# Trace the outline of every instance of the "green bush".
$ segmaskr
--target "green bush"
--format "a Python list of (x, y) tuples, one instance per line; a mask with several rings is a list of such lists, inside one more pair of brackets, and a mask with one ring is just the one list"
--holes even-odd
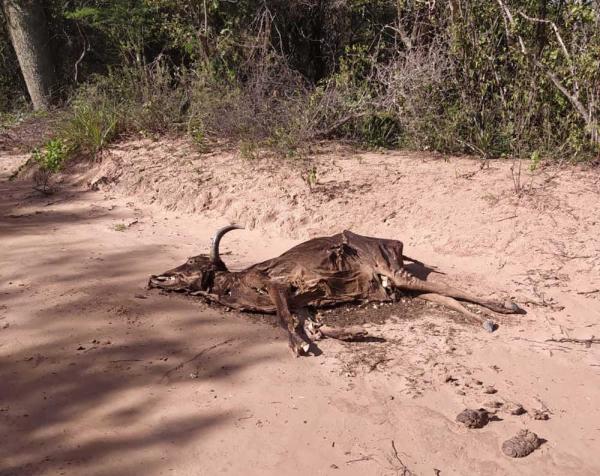
[(48, 141), (42, 149), (34, 149), (32, 156), (33, 160), (39, 165), (39, 169), (35, 173), (33, 177), (35, 188), (41, 192), (46, 194), (52, 192), (50, 185), (51, 177), (62, 169), (63, 165), (69, 156), (69, 146), (61, 139), (58, 138)]
[(68, 156), (68, 147), (62, 139), (52, 139), (46, 143), (42, 150), (38, 149), (35, 149), (32, 154), (33, 158), (40, 168), (51, 173), (55, 173), (59, 172)]
[[(371, 147), (403, 147), (496, 157), (589, 159), (600, 154), (600, 10), (594, 1), (561, 2), (536, 0), (437, 2), (390, 0), (328, 2), (241, 0), (235, 2), (155, 0), (76, 1), (50, 0), (44, 4), (54, 48), (62, 54), (55, 60), (61, 98), (75, 96), (69, 103), (72, 114), (59, 135), (74, 149), (96, 156), (112, 140), (126, 134), (187, 133), (202, 151), (212, 136), (269, 147), (282, 157), (295, 156), (309, 139), (346, 138)], [(0, 14), (0, 111), (17, 107), (25, 90), (4, 18)]]

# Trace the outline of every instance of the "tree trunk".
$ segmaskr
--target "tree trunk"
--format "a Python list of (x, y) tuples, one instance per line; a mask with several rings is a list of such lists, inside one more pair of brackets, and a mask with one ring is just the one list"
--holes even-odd
[(35, 110), (47, 109), (51, 102), (52, 90), (55, 84), (55, 74), (50, 52), (48, 31), (44, 12), (41, 0), (2, 0), (8, 29), (13, 46)]

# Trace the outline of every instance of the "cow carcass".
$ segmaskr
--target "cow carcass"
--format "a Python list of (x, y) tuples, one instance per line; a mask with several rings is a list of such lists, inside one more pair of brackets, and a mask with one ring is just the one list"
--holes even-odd
[(180, 266), (150, 278), (148, 287), (188, 293), (236, 310), (277, 314), (283, 327), (288, 331), (290, 348), (297, 356), (307, 352), (312, 342), (305, 330), (305, 320), (300, 310), (361, 301), (392, 301), (403, 292), (447, 306), (483, 323), (487, 330), (492, 331), (495, 324), (464, 307), (459, 301), (474, 303), (495, 312), (505, 314), (523, 314), (523, 310), (511, 301), (501, 302), (473, 295), (447, 284), (430, 282), (419, 278), (406, 269), (405, 261), (421, 264), (403, 255), (402, 241), (363, 236), (347, 231), (326, 237), (319, 237), (303, 242), (279, 256), (238, 271), (229, 271), (219, 254), (219, 245), (222, 238), (229, 231), (242, 228), (236, 225), (231, 225), (216, 231), (209, 255), (200, 255), (190, 258)]

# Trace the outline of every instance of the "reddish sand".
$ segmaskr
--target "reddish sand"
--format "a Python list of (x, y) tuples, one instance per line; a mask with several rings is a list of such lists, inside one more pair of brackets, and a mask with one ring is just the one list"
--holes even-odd
[[(598, 169), (544, 168), (531, 173), (524, 163), (520, 194), (515, 193), (509, 162), (491, 161), (483, 170), (475, 160), (402, 153), (366, 153), (333, 144), (316, 151), (311, 163), (301, 160), (246, 160), (224, 150), (201, 155), (182, 139), (128, 141), (115, 146), (96, 167), (64, 176), (59, 192), (47, 197), (33, 191), (29, 179), (6, 180), (28, 156), (13, 150), (0, 152), (0, 475), (285, 475), (393, 475), (397, 474), (440, 475), (600, 475), (600, 345), (547, 341), (600, 336), (600, 177)], [(147, 276), (179, 264), (188, 256), (206, 251), (213, 229), (234, 220), (248, 227), (223, 239), (224, 260), (235, 269), (272, 256), (307, 237), (348, 229), (360, 233), (404, 240), (407, 253), (447, 274), (433, 276), (481, 293), (512, 296), (529, 314), (504, 318), (493, 335), (434, 305), (401, 314), (396, 307), (378, 308), (383, 318), (366, 327), (386, 342), (345, 343), (327, 340), (319, 342), (322, 356), (292, 359), (283, 332), (262, 317), (223, 311), (188, 297), (146, 291)], [(525, 427), (547, 441), (530, 456), (514, 460), (502, 454), (501, 443)], [(481, 429), (468, 429), (454, 420), (460, 410), (479, 407), (496, 408), (497, 419)], [(316, 166), (316, 185), (302, 178)], [(510, 413), (516, 403), (528, 411), (519, 417)], [(548, 420), (534, 419), (535, 411), (546, 412)]]

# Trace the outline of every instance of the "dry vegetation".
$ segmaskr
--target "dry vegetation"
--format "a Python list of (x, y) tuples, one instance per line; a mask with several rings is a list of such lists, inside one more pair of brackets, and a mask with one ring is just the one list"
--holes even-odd
[[(541, 160), (555, 159), (577, 161), (598, 157), (600, 16), (597, 1), (559, 2), (523, 0), (488, 2), (396, 2), (388, 0), (373, 2), (257, 2), (246, 0), (234, 5), (227, 2), (174, 2), (170, 0), (121, 0), (108, 5), (98, 0), (70, 2), (54, 0), (45, 7), (53, 47), (62, 51), (55, 64), (60, 86), (55, 99), (68, 110), (54, 138), (64, 143), (65, 156), (97, 156), (110, 142), (128, 135), (189, 134), (201, 150), (208, 150), (213, 139), (236, 141), (247, 158), (256, 157), (260, 148), (268, 147), (284, 158), (302, 155), (308, 141), (321, 138), (348, 138), (370, 147), (398, 147), (530, 160), (533, 167)], [(8, 39), (8, 22), (0, 22), (0, 56), (5, 66), (0, 77), (0, 88), (9, 100), (0, 106), (6, 123), (21, 106), (24, 89)]]

